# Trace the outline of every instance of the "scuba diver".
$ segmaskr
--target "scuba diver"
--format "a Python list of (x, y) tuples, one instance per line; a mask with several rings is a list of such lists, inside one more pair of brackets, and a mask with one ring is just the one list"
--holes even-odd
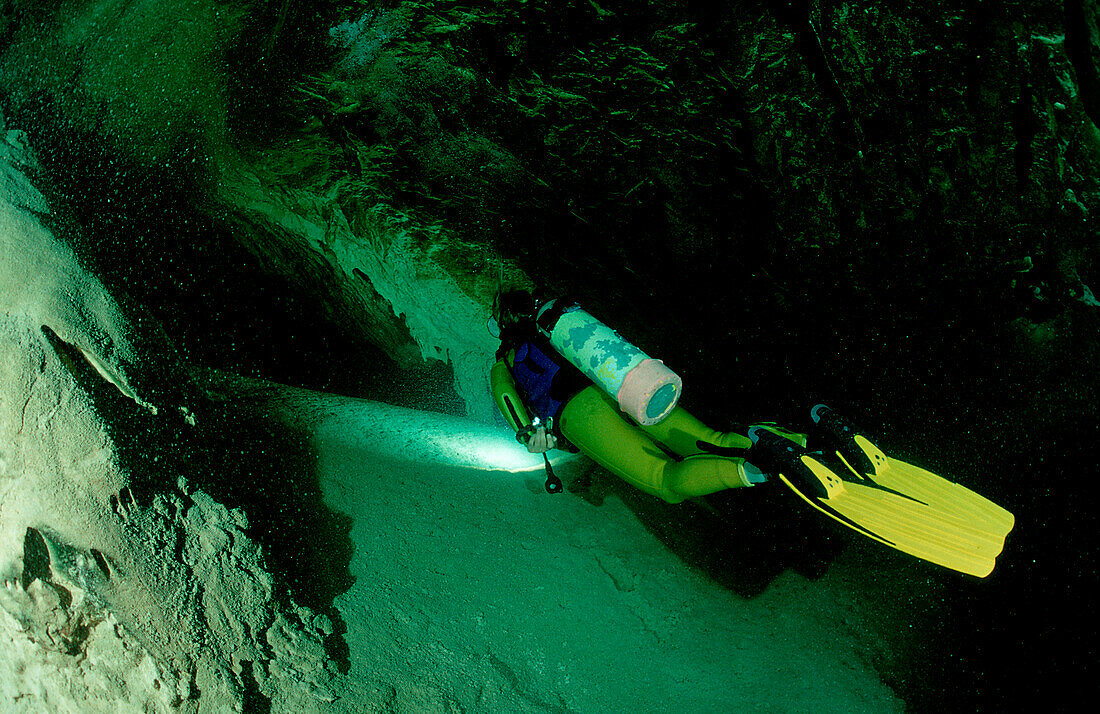
[(543, 454), (547, 470), (547, 491), (560, 492), (561, 484), (553, 472), (546, 452), (556, 448), (577, 450), (638, 489), (672, 503), (721, 491), (767, 483), (781, 484), (813, 508), (872, 540), (942, 566), (979, 577), (989, 575), (1015, 521), (1012, 514), (976, 493), (925, 470), (887, 456), (848, 421), (823, 404), (812, 408), (809, 433), (797, 433), (769, 423), (752, 426), (745, 433), (721, 432), (708, 427), (678, 404), (682, 380), (658, 360), (654, 360), (572, 301), (564, 298), (542, 301), (523, 289), (499, 292), (494, 302), (488, 330), (502, 341), (490, 377), (495, 404), (528, 452)]

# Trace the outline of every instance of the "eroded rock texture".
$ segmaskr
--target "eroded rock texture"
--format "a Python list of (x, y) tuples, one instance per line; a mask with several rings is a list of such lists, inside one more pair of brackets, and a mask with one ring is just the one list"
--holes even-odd
[(0, 262), (0, 571), (0, 635), (5, 653), (0, 669), (0, 689), (10, 711), (78, 708), (82, 711), (220, 711), (276, 699), (284, 706), (314, 710), (330, 698), (323, 683), (328, 675), (323, 639), (333, 630), (329, 621), (279, 595), (257, 545), (245, 535), (246, 515), (226, 508), (186, 480), (211, 478), (189, 456), (201, 443), (184, 374), (155, 330), (139, 338), (139, 325), (45, 225), (53, 210), (29, 178), (42, 173), (21, 131), (5, 130), (0, 148), (0, 233), (4, 238)]

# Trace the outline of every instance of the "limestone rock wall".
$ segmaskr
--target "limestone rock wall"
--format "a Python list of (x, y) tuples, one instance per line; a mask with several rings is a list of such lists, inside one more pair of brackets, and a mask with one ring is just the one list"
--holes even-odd
[[(245, 514), (222, 506), (187, 480), (207, 478), (186, 455), (202, 443), (191, 401), (160, 400), (161, 395), (186, 393), (186, 378), (173, 364), (167, 343), (150, 349), (151, 339), (136, 339), (136, 322), (81, 263), (69, 246), (44, 226), (53, 210), (29, 177), (42, 175), (23, 131), (4, 130), (0, 147), (0, 516), (0, 634), (5, 654), (0, 665), (0, 695), (20, 712), (71, 707), (85, 711), (221, 711), (274, 698), (290, 709), (312, 711), (331, 698), (323, 683), (329, 675), (323, 641), (333, 625), (277, 593), (258, 546), (249, 539)], [(150, 385), (168, 375), (175, 383), (150, 396), (131, 385)]]

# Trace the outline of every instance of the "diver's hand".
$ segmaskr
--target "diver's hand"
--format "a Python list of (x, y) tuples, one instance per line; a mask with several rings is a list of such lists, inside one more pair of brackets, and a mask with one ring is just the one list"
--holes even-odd
[(527, 450), (531, 453), (544, 453), (556, 447), (557, 443), (556, 437), (552, 434), (548, 432), (545, 426), (538, 426), (527, 441)]

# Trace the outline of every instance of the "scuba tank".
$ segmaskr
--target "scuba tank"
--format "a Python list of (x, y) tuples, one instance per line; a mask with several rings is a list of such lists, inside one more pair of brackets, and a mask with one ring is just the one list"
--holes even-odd
[(660, 361), (652, 358), (573, 302), (556, 299), (545, 303), (538, 311), (537, 322), (540, 332), (548, 338), (555, 350), (618, 402), (621, 409), (642, 426), (658, 424), (675, 408), (682, 390), (682, 379)]

